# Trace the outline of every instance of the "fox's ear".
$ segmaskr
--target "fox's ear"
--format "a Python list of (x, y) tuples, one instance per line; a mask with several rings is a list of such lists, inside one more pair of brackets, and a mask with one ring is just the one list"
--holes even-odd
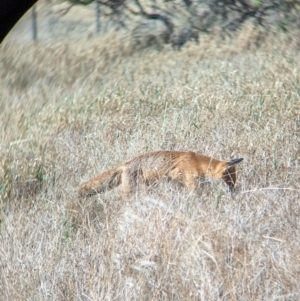
[(227, 163), (228, 167), (231, 167), (239, 163), (244, 159), (242, 158), (237, 158), (239, 159), (234, 159)]

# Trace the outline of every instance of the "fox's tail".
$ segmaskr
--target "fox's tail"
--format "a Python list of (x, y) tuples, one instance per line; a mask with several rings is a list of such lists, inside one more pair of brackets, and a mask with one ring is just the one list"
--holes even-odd
[(111, 170), (106, 171), (93, 179), (88, 181), (81, 184), (78, 190), (78, 195), (81, 197), (86, 196), (90, 196), (99, 193), (117, 186), (121, 183), (121, 176), (123, 171), (122, 167), (118, 167)]

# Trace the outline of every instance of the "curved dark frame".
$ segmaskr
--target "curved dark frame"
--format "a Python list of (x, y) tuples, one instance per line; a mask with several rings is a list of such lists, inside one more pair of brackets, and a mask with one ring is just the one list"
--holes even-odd
[(0, 0), (0, 43), (1, 43), (9, 32), (18, 21), (24, 14), (27, 10), (31, 8), (37, 1), (38, 0)]

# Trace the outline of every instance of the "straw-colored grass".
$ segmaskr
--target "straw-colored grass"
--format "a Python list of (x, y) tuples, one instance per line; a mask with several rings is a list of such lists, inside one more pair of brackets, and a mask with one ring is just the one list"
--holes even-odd
[[(129, 44), (116, 36), (72, 43), (4, 44), (0, 51), (0, 149), (1, 167), (0, 300), (282, 300), (300, 300), (300, 184), (300, 113), (299, 42), (292, 36), (270, 36), (265, 38), (251, 29), (245, 29), (234, 40), (224, 41), (214, 38), (202, 37), (199, 45), (190, 43), (179, 52), (166, 47), (160, 52), (152, 50), (132, 54)], [(225, 193), (222, 182), (199, 183), (197, 195), (191, 195), (179, 184), (163, 182), (139, 191), (122, 200), (117, 189), (87, 199), (77, 199), (76, 188), (81, 182), (145, 152), (163, 149), (196, 151), (218, 158), (244, 157), (244, 161), (238, 166), (238, 182), (234, 198)]]

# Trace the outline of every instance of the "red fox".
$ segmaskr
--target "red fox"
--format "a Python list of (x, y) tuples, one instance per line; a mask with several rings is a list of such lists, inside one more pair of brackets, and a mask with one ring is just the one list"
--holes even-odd
[(121, 191), (123, 195), (129, 194), (134, 186), (141, 182), (146, 183), (152, 180), (157, 180), (164, 177), (177, 180), (185, 185), (191, 193), (196, 189), (196, 178), (203, 177), (210, 177), (216, 179), (222, 179), (228, 185), (229, 191), (232, 191), (236, 182), (236, 164), (241, 162), (243, 158), (236, 159), (229, 161), (220, 161), (207, 156), (192, 152), (168, 151), (158, 151), (141, 155), (116, 168), (106, 171), (93, 179), (80, 185), (78, 192), (80, 196), (90, 196), (94, 194), (99, 193), (117, 186), (121, 184)]

